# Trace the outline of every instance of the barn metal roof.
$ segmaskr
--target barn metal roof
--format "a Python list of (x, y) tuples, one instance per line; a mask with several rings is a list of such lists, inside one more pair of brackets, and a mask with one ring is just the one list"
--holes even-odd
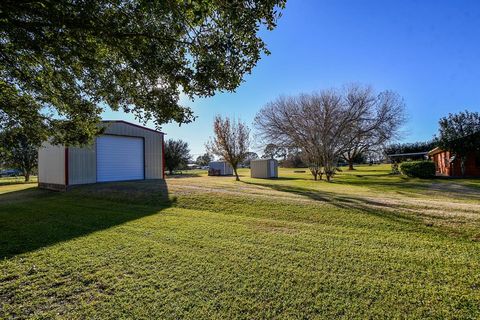
[(122, 123), (140, 128), (146, 130), (162, 134), (166, 135), (164, 134), (166, 133), (156, 130), (146, 127), (136, 124), (123, 120), (102, 120), (102, 123)]

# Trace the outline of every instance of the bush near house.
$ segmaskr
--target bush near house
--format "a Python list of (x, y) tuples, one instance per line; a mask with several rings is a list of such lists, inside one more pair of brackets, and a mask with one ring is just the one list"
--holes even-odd
[(401, 173), (409, 177), (428, 178), (432, 178), (435, 174), (435, 164), (431, 161), (410, 161), (401, 163), (400, 168)]

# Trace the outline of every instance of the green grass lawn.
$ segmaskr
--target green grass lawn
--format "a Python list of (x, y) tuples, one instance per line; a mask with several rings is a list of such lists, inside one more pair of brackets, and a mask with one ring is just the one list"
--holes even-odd
[(29, 182), (25, 182), (25, 178), (22, 176), (18, 176), (16, 177), (0, 177), (0, 186), (14, 184), (22, 184), (37, 183), (37, 177), (35, 176), (31, 176)]
[(235, 182), (233, 177), (208, 177), (200, 171), (192, 175), (177, 175), (162, 181), (131, 182), (78, 187), (64, 194), (39, 190), (32, 185), (0, 185), (0, 318), (110, 318), (225, 319), (302, 318), (346, 319), (385, 318), (478, 319), (480, 315), (480, 186), (479, 180), (417, 180), (388, 175), (388, 166), (366, 166), (352, 172), (342, 171), (331, 184), (312, 181), (308, 174), (294, 173), (292, 169), (281, 169), (279, 180), (250, 179), (247, 169), (241, 169), (242, 182)]

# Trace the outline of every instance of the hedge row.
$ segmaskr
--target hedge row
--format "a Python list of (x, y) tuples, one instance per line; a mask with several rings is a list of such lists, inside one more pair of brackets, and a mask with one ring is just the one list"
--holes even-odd
[(409, 177), (428, 178), (435, 176), (436, 169), (435, 164), (431, 161), (410, 161), (408, 162), (404, 162), (400, 164), (400, 169), (401, 173)]

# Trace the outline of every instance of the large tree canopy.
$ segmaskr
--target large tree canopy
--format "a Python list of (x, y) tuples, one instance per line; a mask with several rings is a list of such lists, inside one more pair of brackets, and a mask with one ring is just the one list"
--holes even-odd
[(480, 150), (480, 142), (479, 138), (480, 132), (480, 112), (472, 112), (466, 111), (455, 114), (450, 114), (446, 117), (441, 118), (439, 121), (439, 135), (437, 139), (440, 147), (447, 150), (464, 155), (468, 152)]
[(21, 170), (26, 182), (30, 181), (30, 176), (33, 170), (36, 168), (38, 160), (38, 149), (40, 145), (40, 141), (37, 136), (33, 135), (31, 130), (18, 127), (0, 131), (0, 163), (6, 164), (9, 167)]
[(0, 163), (6, 164), (10, 167), (22, 170), (26, 181), (29, 181), (30, 175), (37, 164), (37, 151), (43, 141), (48, 138), (48, 132), (45, 119), (39, 112), (39, 106), (30, 96), (20, 94), (12, 88), (6, 87), (0, 83), (1, 92), (7, 92), (11, 91), (10, 94), (0, 95)]
[(74, 142), (90, 138), (96, 133), (99, 116), (105, 107), (132, 113), (141, 121), (153, 120), (157, 126), (172, 121), (187, 123), (195, 119), (192, 110), (179, 104), (180, 91), (192, 99), (197, 96), (211, 96), (218, 90), (233, 90), (239, 86), (244, 74), (251, 72), (263, 53), (269, 53), (258, 33), (262, 27), (271, 30), (275, 28), (280, 9), (284, 8), (285, 0), (190, 0), (114, 1), (42, 0), (38, 1), (4, 0), (0, 2), (0, 80), (2, 96), (29, 95), (38, 106), (50, 109), (49, 119), (59, 118), (67, 121), (51, 123), (75, 134), (65, 139)]
[(191, 157), (189, 148), (188, 143), (181, 140), (176, 140), (170, 139), (165, 142), (165, 165), (169, 172), (169, 174), (173, 174), (173, 171), (183, 167), (186, 167)]

